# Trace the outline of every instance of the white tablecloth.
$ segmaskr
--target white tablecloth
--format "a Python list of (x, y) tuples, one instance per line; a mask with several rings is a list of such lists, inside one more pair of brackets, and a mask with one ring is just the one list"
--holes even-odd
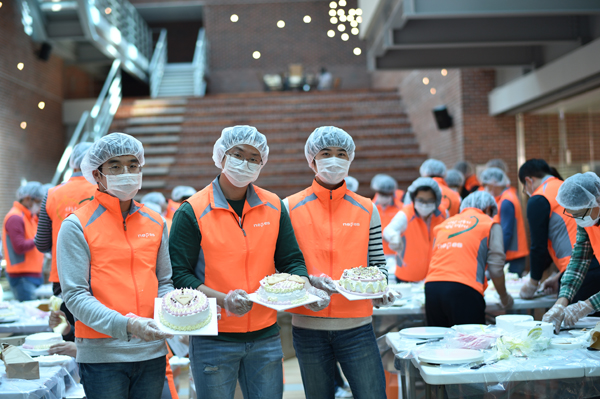
[(0, 361), (0, 398), (15, 399), (59, 399), (64, 397), (67, 389), (75, 384), (75, 377), (78, 373), (77, 364), (74, 358), (70, 361), (62, 366), (44, 367), (40, 367), (40, 379), (34, 380), (12, 379), (7, 378), (4, 364)]
[(0, 334), (14, 334), (23, 335), (36, 333), (40, 332), (51, 331), (51, 330), (48, 324), (49, 314), (48, 312), (43, 312), (33, 306), (35, 302), (30, 303), (23, 303), (13, 302), (14, 312), (19, 319), (13, 322), (4, 322), (0, 321)]

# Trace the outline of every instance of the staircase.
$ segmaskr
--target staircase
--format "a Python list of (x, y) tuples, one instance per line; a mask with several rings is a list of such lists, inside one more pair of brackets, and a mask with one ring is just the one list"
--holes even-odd
[(165, 66), (161, 82), (159, 86), (157, 97), (174, 97), (178, 96), (185, 97), (190, 97), (194, 95), (194, 68), (192, 63), (170, 63)]
[(419, 147), (396, 91), (340, 91), (336, 92), (294, 93), (254, 93), (215, 95), (199, 98), (177, 98), (154, 100), (124, 99), (109, 131), (121, 131), (134, 135), (143, 142), (146, 150), (146, 163), (142, 193), (159, 190), (168, 196), (174, 186), (188, 185), (201, 189), (211, 182), (219, 172), (212, 159), (213, 146), (224, 127), (245, 124), (254, 126), (267, 137), (270, 150), (269, 159), (256, 184), (276, 193), (282, 198), (305, 188), (311, 184), (314, 174), (309, 168), (304, 155), (304, 145), (310, 133), (318, 126), (332, 125), (342, 128), (352, 135), (356, 144), (356, 155), (349, 173), (360, 181), (359, 193), (371, 197), (370, 180), (376, 173), (387, 173), (397, 179), (400, 187), (404, 189), (418, 176), (418, 168), (427, 157), (419, 152)]

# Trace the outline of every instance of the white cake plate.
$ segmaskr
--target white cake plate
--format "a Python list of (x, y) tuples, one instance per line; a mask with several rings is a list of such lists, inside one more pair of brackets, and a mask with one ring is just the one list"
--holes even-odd
[(447, 332), (451, 330), (450, 328), (440, 327), (411, 327), (400, 330), (399, 335), (411, 338), (426, 339), (434, 339), (443, 338)]
[(0, 319), (0, 323), (11, 323), (19, 320), (21, 318), (17, 315), (11, 315), (13, 316), (8, 316), (1, 318)]
[(461, 364), (484, 361), (484, 355), (481, 351), (466, 349), (435, 349), (433, 350), (426, 351), (417, 356), (419, 361), (434, 364)]
[(49, 355), (49, 353), (48, 349), (39, 350), (31, 349), (26, 349), (21, 346), (17, 347), (22, 350), (22, 351), (30, 356), (34, 357), (37, 356), (45, 356)]
[(335, 280), (336, 287), (337, 291), (350, 301), (373, 299), (381, 298), (390, 291), (387, 289), (383, 292), (379, 294), (375, 295), (368, 295), (354, 294), (347, 291), (342, 287), (340, 286), (339, 281), (340, 280)]
[(211, 320), (207, 325), (199, 329), (187, 331), (174, 330), (162, 324), (158, 313), (162, 304), (162, 298), (155, 298), (154, 316), (154, 320), (162, 331), (166, 332), (173, 335), (184, 335), (207, 336), (214, 336), (218, 335), (217, 311), (216, 298), (208, 298), (211, 315)]
[(35, 360), (39, 362), (40, 366), (45, 367), (49, 367), (61, 365), (68, 362), (72, 359), (70, 356), (53, 354), (55, 355), (44, 356), (40, 356), (35, 359)]
[(321, 299), (317, 296), (312, 294), (308, 294), (308, 299), (302, 302), (296, 304), (280, 305), (268, 303), (261, 300), (257, 292), (249, 294), (249, 298), (251, 301), (263, 306), (273, 309), (277, 311), (283, 311), (303, 306), (312, 303), (316, 302)]

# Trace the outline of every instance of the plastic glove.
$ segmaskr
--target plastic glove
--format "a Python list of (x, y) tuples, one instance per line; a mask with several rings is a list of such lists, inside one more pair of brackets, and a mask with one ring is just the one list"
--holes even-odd
[(127, 331), (133, 336), (135, 336), (145, 341), (163, 340), (167, 338), (171, 338), (174, 336), (161, 330), (160, 330), (158, 326), (153, 319), (135, 316), (130, 318), (127, 325)]
[(541, 287), (544, 292), (545, 295), (549, 295), (553, 294), (558, 293), (559, 284), (560, 278), (560, 274), (558, 274), (550, 277), (543, 282)]
[(558, 334), (560, 331), (561, 325), (565, 316), (565, 307), (560, 304), (556, 304), (543, 316), (542, 321), (552, 323), (554, 324), (555, 333)]
[(51, 355), (55, 354), (62, 355), (66, 355), (72, 357), (76, 357), (77, 351), (76, 344), (73, 342), (62, 342), (51, 346), (48, 350), (48, 353)]
[(570, 327), (574, 326), (577, 321), (586, 316), (594, 312), (595, 310), (591, 304), (587, 301), (580, 301), (574, 304), (569, 305), (564, 312), (565, 316), (564, 321), (565, 326)]
[(401, 235), (397, 234), (396, 234), (388, 241), (388, 245), (391, 250), (398, 252), (402, 252), (404, 245)]
[(229, 316), (234, 315), (240, 317), (246, 314), (252, 309), (253, 303), (249, 298), (248, 294), (244, 290), (238, 289), (228, 293), (224, 300), (224, 307), (228, 317)]
[(320, 311), (324, 309), (328, 306), (330, 302), (330, 298), (329, 294), (325, 291), (312, 286), (307, 289), (307, 293), (317, 296), (321, 299), (316, 302), (311, 303), (304, 306), (306, 308), (315, 312)]
[(371, 299), (372, 303), (375, 308), (385, 307), (389, 306), (393, 304), (395, 300), (395, 296), (393, 291), (389, 291), (381, 298), (379, 298)]
[(520, 291), (520, 297), (523, 299), (532, 299), (534, 296), (538, 288), (539, 284), (539, 282), (537, 283), (533, 283), (531, 279), (528, 279), (527, 281), (522, 287)]
[(222, 314), (222, 308), (218, 305), (216, 306), (217, 312), (217, 320), (221, 320)]
[(309, 276), (309, 280), (311, 285), (316, 288), (320, 290), (325, 291), (329, 295), (334, 294), (332, 293), (337, 293), (337, 289), (335, 284), (333, 280), (328, 276), (324, 274), (318, 277), (316, 276)]
[[(71, 326), (67, 321), (65, 313), (59, 310), (55, 311), (51, 311), (49, 319), (49, 326), (56, 332), (61, 333), (61, 335), (67, 335), (71, 330)], [(56, 328), (59, 327), (61, 328)]]
[(507, 294), (500, 298), (501, 300), (501, 307), (504, 309), (508, 309), (512, 308), (514, 304), (514, 300), (512, 296), (509, 294)]

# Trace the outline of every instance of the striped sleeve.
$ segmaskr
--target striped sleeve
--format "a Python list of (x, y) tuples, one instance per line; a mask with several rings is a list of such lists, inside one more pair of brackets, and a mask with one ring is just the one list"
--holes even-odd
[(388, 278), (388, 273), (386, 261), (383, 249), (382, 230), (380, 216), (377, 208), (373, 205), (373, 211), (370, 222), (368, 257), (370, 267), (378, 267), (383, 274)]
[(48, 196), (46, 195), (42, 202), (40, 211), (37, 231), (34, 240), (36, 248), (41, 252), (47, 253), (52, 251), (52, 221), (49, 217), (46, 208), (46, 204)]

